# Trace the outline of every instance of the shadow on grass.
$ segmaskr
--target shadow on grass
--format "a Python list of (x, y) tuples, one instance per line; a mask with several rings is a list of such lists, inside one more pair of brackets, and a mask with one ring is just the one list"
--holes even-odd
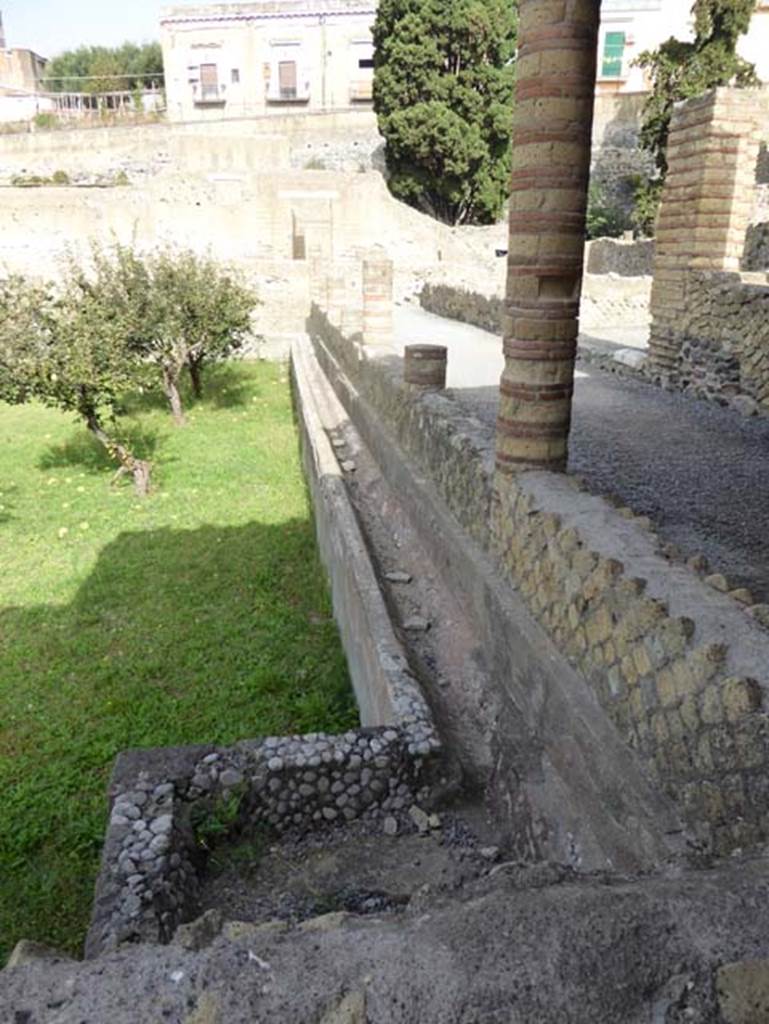
[[(85, 428), (81, 428), (71, 435), (69, 439), (61, 444), (49, 446), (43, 453), (37, 463), (38, 468), (42, 470), (69, 467), (79, 467), (95, 473), (111, 469), (115, 471), (118, 465), (115, 460), (111, 458), (106, 450)], [(154, 462), (165, 440), (160, 432), (136, 424), (130, 425), (121, 422), (114, 434), (139, 458)]]
[[(202, 373), (203, 396), (197, 400), (192, 393), (188, 374), (185, 370), (180, 381), (180, 390), (183, 408), (186, 412), (198, 406), (210, 405), (214, 408), (233, 408), (246, 406), (250, 401), (252, 396), (260, 393), (253, 380), (246, 375), (242, 366), (236, 362), (232, 362), (204, 365)], [(168, 400), (158, 383), (158, 387), (135, 394), (123, 401), (121, 411), (131, 415), (156, 410), (168, 412), (170, 418), (170, 409)]]
[(20, 937), (34, 938), (76, 951), (86, 926), (105, 821), (105, 785), (114, 756), (124, 748), (204, 742), (228, 743), (257, 735), (346, 730), (356, 722), (352, 693), (310, 521), (297, 519), (274, 525), (253, 524), (235, 528), (206, 527), (190, 531), (167, 529), (123, 534), (104, 548), (93, 571), (67, 607), (48, 605), (0, 610), (0, 788), (0, 921), (0, 959)]

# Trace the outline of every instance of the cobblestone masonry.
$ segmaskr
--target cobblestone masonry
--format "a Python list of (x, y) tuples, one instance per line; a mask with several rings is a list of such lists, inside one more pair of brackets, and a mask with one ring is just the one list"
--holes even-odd
[[(765, 393), (763, 360), (754, 358), (754, 350), (765, 338), (755, 310), (765, 308), (765, 300), (736, 277), (718, 277), (718, 273), (738, 271), (743, 257), (747, 229), (755, 213), (754, 193), (761, 142), (769, 119), (769, 93), (761, 90), (717, 89), (676, 107), (668, 147), (669, 171), (665, 185), (657, 228), (657, 243), (652, 294), (652, 327), (650, 345), (650, 370), (660, 379), (689, 387), (693, 373), (706, 394), (721, 387), (727, 393), (742, 386), (749, 394)], [(721, 300), (719, 307), (705, 299), (709, 284)], [(747, 300), (749, 309), (743, 312), (742, 300)]]
[(736, 600), (705, 585), (689, 568), (667, 563), (647, 522), (632, 523), (597, 497), (579, 493), (571, 479), (537, 473), (502, 479), (495, 494), (492, 485), (492, 451), (489, 436), (447, 396), (412, 396), (399, 384), (399, 359), (363, 361), (316, 308), (310, 322), (311, 333), (327, 347), (350, 378), (359, 397), (373, 408), (404, 450), (439, 491), (453, 515), (482, 547), (494, 554), (506, 576), (555, 643), (588, 682), (600, 704), (662, 791), (675, 801), (707, 849), (722, 853), (763, 843), (769, 835), (769, 719), (762, 708), (769, 679), (769, 633)]
[(113, 802), (86, 953), (92, 957), (125, 941), (168, 941), (179, 924), (195, 914), (199, 872), (205, 861), (198, 834), (208, 820), (228, 829), (310, 830), (327, 824), (404, 809), (415, 799), (424, 797), (420, 758), (415, 751), (433, 749), (428, 739), (416, 740), (404, 727), (352, 731), (343, 735), (309, 734), (242, 742), (233, 747), (132, 752), (126, 772), (118, 759), (112, 788)]

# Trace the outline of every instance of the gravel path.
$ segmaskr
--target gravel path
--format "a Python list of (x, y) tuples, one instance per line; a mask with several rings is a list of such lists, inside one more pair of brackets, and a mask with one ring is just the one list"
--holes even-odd
[[(615, 496), (639, 514), (650, 515), (663, 539), (677, 544), (686, 555), (705, 553), (713, 570), (723, 572), (736, 585), (748, 586), (759, 600), (769, 600), (769, 426), (769, 418), (746, 419), (732, 410), (676, 393), (668, 393), (652, 385), (585, 366), (577, 370), (569, 469), (584, 476), (593, 492)], [(396, 331), (400, 341), (435, 341), (449, 346), (449, 384), (460, 399), (493, 431), (497, 407), (497, 384), (502, 366), (501, 343), (494, 335), (474, 327), (437, 317), (414, 307), (400, 307), (396, 313)]]

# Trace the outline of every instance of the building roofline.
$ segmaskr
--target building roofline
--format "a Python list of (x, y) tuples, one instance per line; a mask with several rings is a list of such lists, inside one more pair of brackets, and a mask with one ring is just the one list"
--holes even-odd
[(43, 56), (30, 48), (22, 47), (6, 47), (1, 49), (0, 48), (0, 53), (29, 53), (38, 60), (44, 63), (48, 63), (50, 59)]
[(327, 15), (340, 16), (363, 15), (376, 15), (376, 4), (365, 0), (345, 4), (343, 0), (299, 0), (292, 4), (290, 0), (282, 11), (276, 0), (268, 0), (264, 3), (207, 5), (198, 8), (180, 7), (169, 7), (161, 10), (160, 25), (171, 24), (220, 22), (239, 22), (273, 20), (284, 20), (301, 17), (317, 17)]

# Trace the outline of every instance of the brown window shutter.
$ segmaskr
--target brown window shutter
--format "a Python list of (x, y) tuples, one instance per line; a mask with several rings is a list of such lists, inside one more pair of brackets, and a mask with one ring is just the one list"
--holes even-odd
[(205, 98), (218, 95), (218, 73), (216, 64), (200, 64), (200, 80), (202, 97)]
[(281, 98), (290, 99), (296, 98), (297, 90), (297, 66), (295, 61), (281, 61), (278, 66), (279, 76), (279, 86)]

